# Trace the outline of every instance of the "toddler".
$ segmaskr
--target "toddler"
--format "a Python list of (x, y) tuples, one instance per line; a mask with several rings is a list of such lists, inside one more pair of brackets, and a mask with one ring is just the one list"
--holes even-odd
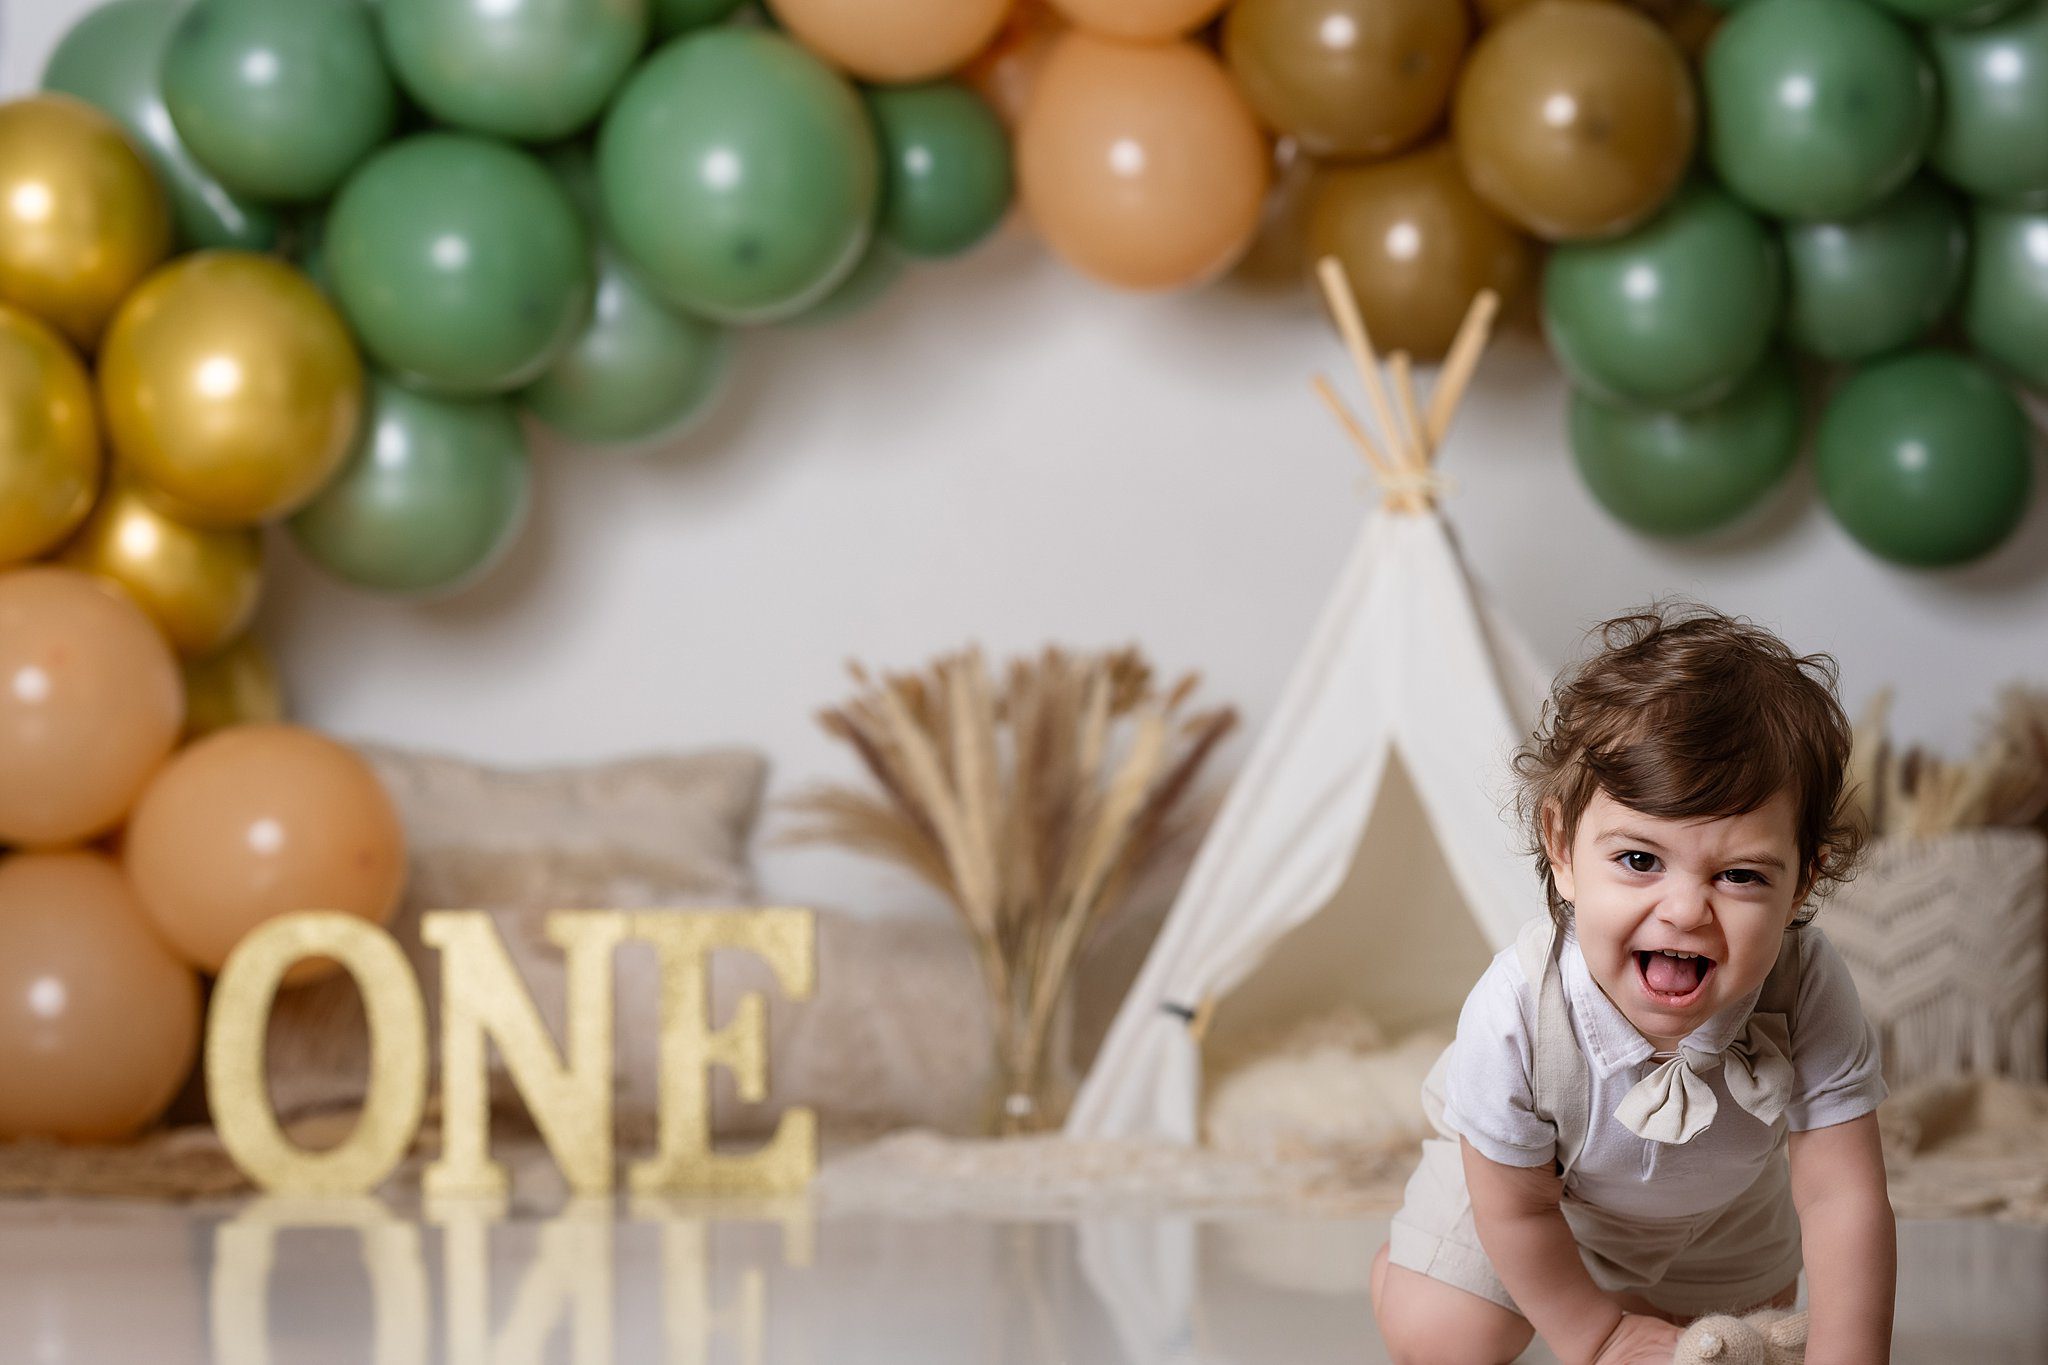
[(1809, 1365), (1882, 1365), (1889, 1357), (1896, 1244), (1874, 1111), (1886, 1094), (1876, 1043), (1843, 960), (1811, 920), (1814, 902), (1851, 872), (1863, 841), (1841, 802), (1851, 739), (1830, 656), (1795, 657), (1771, 632), (1696, 604), (1660, 602), (1597, 627), (1602, 647), (1557, 682), (1536, 733), (1514, 758), (1518, 803), (1550, 907), (1494, 958), (1463, 1005), (1455, 1038), (1424, 1081), (1423, 1101), (1434, 1131), (1370, 1273), (1375, 1316), (1396, 1362), (1473, 1365), (1512, 1361), (1537, 1333), (1566, 1365), (1668, 1362), (1683, 1325), (1699, 1315), (1793, 1304), (1802, 1267), (1808, 1276)]

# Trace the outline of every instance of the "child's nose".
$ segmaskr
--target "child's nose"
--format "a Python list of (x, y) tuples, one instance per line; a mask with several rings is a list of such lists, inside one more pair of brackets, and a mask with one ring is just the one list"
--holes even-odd
[(1707, 922), (1712, 918), (1711, 887), (1679, 883), (1670, 887), (1660, 903), (1659, 910), (1660, 917), (1675, 927), (1691, 929)]

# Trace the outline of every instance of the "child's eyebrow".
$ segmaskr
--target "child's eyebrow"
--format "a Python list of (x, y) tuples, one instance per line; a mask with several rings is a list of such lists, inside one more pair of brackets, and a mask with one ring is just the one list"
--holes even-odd
[[(1659, 853), (1667, 851), (1662, 845), (1647, 836), (1632, 830), (1617, 828), (1606, 830), (1596, 837), (1598, 842), (1624, 842), (1641, 845)], [(1786, 867), (1784, 860), (1776, 855), (1768, 853), (1755, 853), (1735, 857), (1728, 860), (1728, 865), (1754, 865), (1768, 868), (1783, 873)]]

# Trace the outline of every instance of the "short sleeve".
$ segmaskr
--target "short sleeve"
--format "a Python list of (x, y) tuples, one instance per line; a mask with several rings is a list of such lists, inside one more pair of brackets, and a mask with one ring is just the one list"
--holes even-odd
[(1531, 1085), (1532, 1054), (1531, 1003), (1523, 974), (1511, 948), (1497, 955), (1464, 1002), (1444, 1078), (1444, 1124), (1464, 1137), (1481, 1154), (1498, 1163), (1520, 1168), (1552, 1163), (1556, 1148), (1556, 1127), (1535, 1113)]
[(1816, 926), (1802, 932), (1806, 955), (1802, 964), (1792, 1050), (1794, 1093), (1786, 1111), (1789, 1130), (1802, 1131), (1841, 1124), (1876, 1109), (1889, 1092), (1881, 1073), (1881, 1052), (1875, 1029), (1864, 1013), (1846, 960)]

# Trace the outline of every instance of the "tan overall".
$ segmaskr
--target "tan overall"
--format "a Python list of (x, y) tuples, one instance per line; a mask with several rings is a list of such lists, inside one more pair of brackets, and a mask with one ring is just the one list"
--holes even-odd
[[(1723, 1208), (1667, 1219), (1612, 1215), (1576, 1197), (1571, 1179), (1588, 1132), (1589, 1066), (1572, 1033), (1558, 957), (1563, 939), (1545, 915), (1526, 924), (1515, 946), (1529, 981), (1540, 982), (1532, 1048), (1534, 1110), (1557, 1127), (1556, 1169), (1565, 1182), (1561, 1210), (1577, 1239), (1582, 1259), (1596, 1284), (1609, 1293), (1632, 1292), (1668, 1313), (1684, 1317), (1754, 1308), (1795, 1280), (1802, 1268), (1799, 1226), (1791, 1196), (1786, 1127), (1781, 1118), (1775, 1147), (1757, 1180)], [(1424, 1139), (1422, 1161), (1406, 1185), (1404, 1204), (1392, 1221), (1389, 1261), (1461, 1288), (1519, 1313), (1480, 1245), (1465, 1182), (1458, 1134), (1444, 1125), (1442, 1079), (1450, 1054), (1447, 1047), (1423, 1082), (1424, 1110), (1438, 1137)], [(1783, 1013), (1791, 1026), (1798, 994), (1799, 946), (1789, 936), (1754, 1008)]]

